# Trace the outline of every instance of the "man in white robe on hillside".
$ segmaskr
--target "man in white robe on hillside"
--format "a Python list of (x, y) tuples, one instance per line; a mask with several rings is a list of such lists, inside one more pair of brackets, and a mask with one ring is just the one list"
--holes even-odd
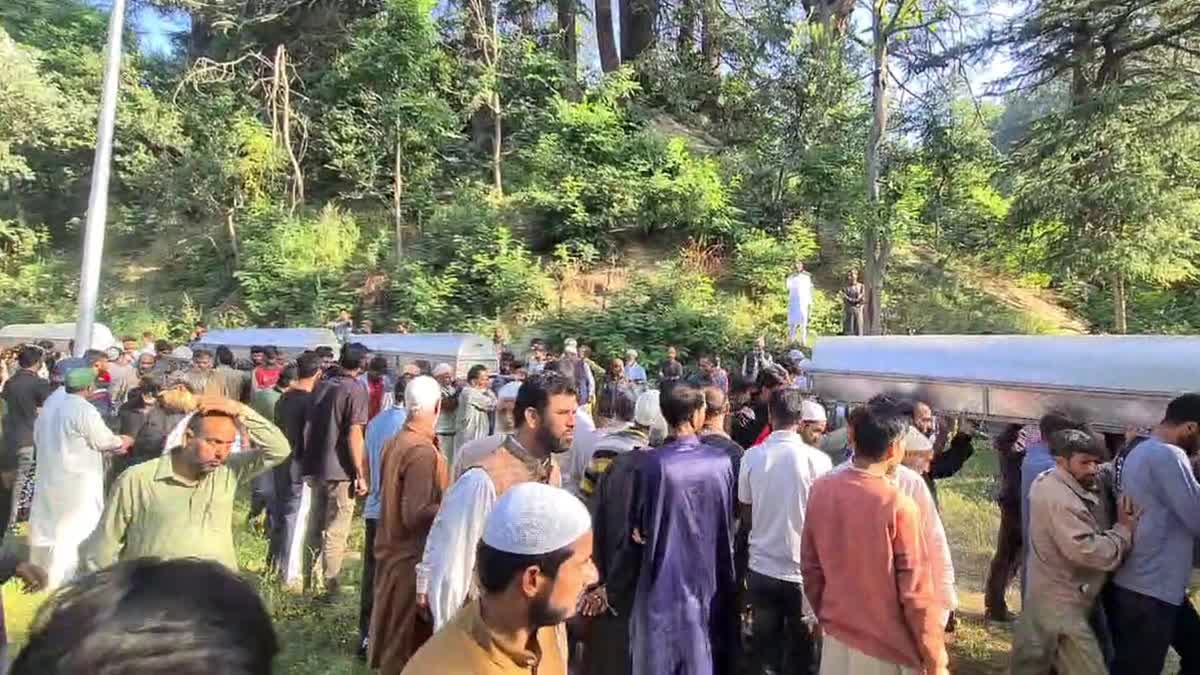
[(796, 342), (798, 333), (801, 346), (807, 346), (807, 330), (812, 302), (813, 284), (810, 274), (806, 272), (801, 262), (796, 273), (787, 279), (787, 286), (789, 294), (788, 317), (788, 329), (789, 341)]
[(131, 438), (114, 434), (106, 425), (100, 413), (86, 398), (94, 390), (96, 375), (94, 368), (84, 367), (68, 371), (63, 388), (50, 397), (35, 424), (34, 438), (37, 455), (34, 498), (30, 515), (31, 561), (48, 572), (48, 588), (53, 589), (72, 579), (77, 571), (79, 546), (95, 529), (103, 513), (105, 464), (103, 453), (125, 453), (133, 443)]

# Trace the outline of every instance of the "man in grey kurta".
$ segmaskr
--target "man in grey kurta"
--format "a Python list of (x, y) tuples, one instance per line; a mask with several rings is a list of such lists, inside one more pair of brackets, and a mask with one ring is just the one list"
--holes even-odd
[(497, 405), (497, 400), (489, 385), (489, 372), (484, 365), (474, 365), (468, 372), (467, 382), (460, 393), (455, 419), (454, 454), (467, 443), (488, 436), (491, 432), (492, 415)]

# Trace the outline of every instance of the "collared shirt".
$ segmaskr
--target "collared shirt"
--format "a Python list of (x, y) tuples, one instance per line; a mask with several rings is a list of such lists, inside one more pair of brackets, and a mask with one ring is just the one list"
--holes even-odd
[(402, 429), (408, 416), (407, 410), (401, 405), (396, 405), (382, 412), (369, 422), (366, 429), (365, 442), (368, 470), (371, 486), (363, 510), (364, 517), (369, 520), (377, 520), (380, 516), (382, 492), (380, 483), (382, 471), (382, 455), (384, 448)]
[(1090, 609), (1111, 571), (1117, 569), (1131, 544), (1133, 533), (1125, 524), (1112, 525), (1112, 516), (1096, 494), (1085, 489), (1064, 468), (1058, 467), (1037, 477), (1030, 491), (1030, 551), (1025, 563), (1029, 566), (1026, 602), (1060, 603)]
[(641, 364), (635, 362), (626, 366), (625, 369), (625, 375), (628, 380), (635, 383), (645, 383), (647, 379), (646, 371)]
[(284, 461), (289, 455), (289, 445), (282, 432), (254, 410), (243, 404), (240, 417), (254, 449), (229, 456), (224, 465), (194, 482), (175, 474), (172, 459), (174, 451), (125, 471), (117, 480), (98, 527), (81, 548), (82, 562), (88, 570), (101, 569), (121, 560), (149, 557), (168, 559), (191, 557), (213, 560), (236, 570), (237, 562), (232, 533), (233, 506), (238, 487)]
[(555, 626), (542, 627), (538, 630), (532, 651), (527, 644), (516, 645), (497, 634), (483, 621), (478, 601), (472, 601), (462, 608), (452, 620), (419, 649), (403, 670), (402, 675), (454, 674), (489, 675), (566, 675), (567, 669), (559, 649)]
[(810, 488), (817, 478), (833, 469), (828, 456), (804, 443), (798, 433), (789, 429), (772, 432), (765, 442), (747, 450), (740, 464), (737, 489), (739, 502), (750, 505), (752, 514), (749, 544), (749, 568), (759, 574), (794, 583), (801, 583), (801, 543)]

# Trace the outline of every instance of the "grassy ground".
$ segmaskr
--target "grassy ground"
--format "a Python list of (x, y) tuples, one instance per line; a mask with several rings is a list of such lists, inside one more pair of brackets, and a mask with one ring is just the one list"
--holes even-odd
[[(982, 590), (1000, 516), (990, 498), (996, 468), (995, 454), (981, 449), (958, 476), (940, 483), (939, 494), (956, 568), (961, 605), (959, 627), (951, 642), (952, 670), (957, 675), (996, 675), (1007, 672), (1012, 627), (983, 621)], [(341, 600), (329, 606), (310, 597), (288, 593), (262, 578), (266, 549), (264, 540), (244, 525), (244, 510), (239, 511), (236, 538), (243, 572), (258, 585), (274, 617), (283, 648), (275, 671), (282, 675), (360, 675), (368, 673), (353, 657), (357, 637), (359, 556), (347, 564), (347, 587)], [(44, 597), (21, 594), (14, 582), (3, 589), (13, 654), (24, 643), (30, 622)], [(362, 546), (362, 527), (359, 519), (351, 537), (350, 550), (359, 551)], [(1014, 611), (1019, 609), (1019, 598), (1010, 591), (1009, 604)]]

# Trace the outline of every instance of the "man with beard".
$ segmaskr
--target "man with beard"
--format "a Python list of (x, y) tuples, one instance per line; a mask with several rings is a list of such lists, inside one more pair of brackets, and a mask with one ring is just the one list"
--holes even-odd
[[(245, 404), (209, 396), (198, 401), (198, 412), (189, 419), (181, 444), (162, 454), (157, 460), (145, 462), (126, 471), (117, 480), (98, 526), (81, 548), (82, 564), (90, 571), (107, 567), (119, 561), (147, 557), (164, 559), (197, 558), (216, 561), (235, 571), (238, 564), (231, 531), (235, 497), (239, 487), (287, 459), (290, 449), (286, 438), (277, 427)], [(249, 441), (249, 448), (235, 454), (230, 453), (239, 432)]]
[(735, 477), (731, 460), (724, 450), (703, 444), (697, 434), (704, 425), (706, 402), (703, 391), (679, 381), (661, 391), (661, 410), (671, 431), (671, 441), (643, 456), (636, 469), (628, 527), (640, 565), (630, 624), (632, 672), (641, 674), (676, 673), (711, 675), (733, 672), (737, 621), (735, 572), (733, 554), (733, 506)]
[(1035, 479), (1030, 492), (1030, 553), (1027, 557), (1029, 587), (1013, 639), (1012, 674), (1017, 675), (1041, 675), (1053, 670), (1059, 675), (1087, 675), (1108, 672), (1107, 663), (1089, 618), (1110, 572), (1116, 569), (1129, 549), (1140, 516), (1127, 497), (1122, 497), (1115, 523), (1099, 492), (1100, 464), (1108, 453), (1098, 438), (1080, 430), (1070, 429), (1055, 433), (1048, 439), (1056, 467)]
[(484, 525), (478, 551), (478, 578), (482, 596), (459, 610), (453, 619), (417, 652), (403, 672), (407, 675), (448, 674), (499, 675), (534, 672), (540, 675), (567, 675), (566, 656), (559, 651), (557, 627), (574, 615), (583, 590), (596, 579), (596, 571), (591, 559), (593, 547), (590, 518), (581, 503), (565, 491), (545, 485), (528, 483), (514, 487), (499, 499)]
[(442, 388), (443, 400), (436, 430), (439, 443), (439, 448), (448, 461), (453, 462), (453, 455), (455, 448), (455, 426), (458, 404), (459, 390), (455, 383), (454, 368), (446, 363), (442, 363), (433, 368), (432, 375)]
[(1161, 674), (1168, 647), (1173, 647), (1180, 656), (1180, 673), (1200, 673), (1200, 619), (1188, 598), (1187, 590), (1192, 569), (1195, 537), (1200, 536), (1200, 486), (1195, 477), (1190, 459), (1200, 450), (1200, 394), (1192, 393), (1177, 397), (1168, 406), (1163, 420), (1149, 438), (1133, 448), (1115, 468), (1117, 494), (1128, 497), (1143, 510), (1132, 540), (1132, 550), (1113, 578), (1109, 606), (1116, 654), (1114, 672), (1123, 675)]
[[(405, 417), (399, 429), (388, 438), (371, 471), (381, 477), (371, 495), (379, 494), (369, 540), (373, 548), (367, 553), (372, 564), (372, 589), (368, 591), (364, 564), (364, 592), (373, 593), (373, 610), (368, 614), (370, 665), (385, 675), (399, 673), (415, 652), (430, 636), (433, 628), (416, 606), (415, 564), (420, 560), (428, 532), (438, 511), (448, 481), (446, 460), (436, 449), (434, 427), (440, 410), (441, 390), (437, 382), (426, 375), (414, 380), (400, 393)], [(372, 425), (385, 418), (381, 415)]]
[(559, 487), (563, 481), (554, 456), (569, 449), (574, 434), (577, 404), (577, 391), (572, 380), (553, 373), (529, 377), (520, 387), (514, 411), (517, 427), (513, 434), (482, 439), (476, 443), (495, 442), (493, 449), (479, 456), (445, 494), (441, 508), (431, 528), (421, 562), (417, 567), (418, 604), (432, 612), (435, 627), (440, 627), (450, 620), (468, 598), (476, 560), (475, 550), (485, 522), (497, 499), (515, 485), (527, 482), (547, 483)]

